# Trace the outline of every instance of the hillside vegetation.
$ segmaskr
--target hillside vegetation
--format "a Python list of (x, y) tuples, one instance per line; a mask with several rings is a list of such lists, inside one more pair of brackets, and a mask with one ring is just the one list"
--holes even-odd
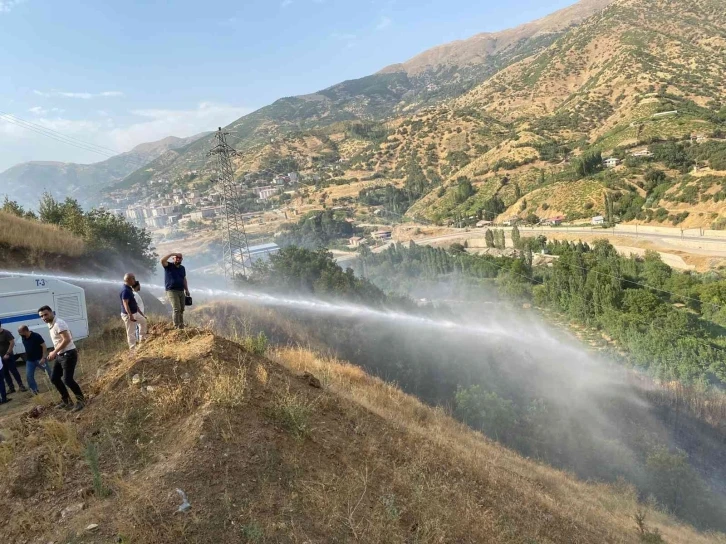
[[(0, 470), (8, 492), (0, 495), (2, 533), (8, 541), (139, 542), (471, 542), (591, 542), (697, 544), (724, 542), (721, 536), (699, 534), (652, 509), (640, 506), (630, 487), (584, 484), (561, 472), (531, 462), (499, 446), (356, 367), (297, 348), (276, 349), (265, 357), (201, 330), (174, 331), (155, 326), (152, 340), (131, 357), (112, 351), (121, 344), (120, 330), (110, 330), (83, 349), (84, 376), (100, 375), (88, 385), (93, 392), (92, 403), (76, 419), (48, 409), (44, 397), (32, 411), (1, 419)], [(187, 513), (176, 512), (182, 501), (176, 490), (182, 488), (191, 506)]]
[(146, 231), (129, 223), (122, 217), (100, 209), (84, 211), (77, 200), (68, 197), (63, 201), (58, 201), (49, 193), (44, 193), (40, 201), (38, 213), (27, 211), (18, 203), (6, 198), (0, 210), (0, 244), (15, 254), (6, 258), (4, 266), (10, 269), (19, 269), (29, 266), (51, 269), (95, 271), (126, 271), (133, 269), (142, 274), (150, 272), (156, 264), (156, 255), (151, 245), (151, 237)]
[(0, 244), (11, 251), (18, 249), (24, 250), (29, 253), (36, 252), (74, 257), (78, 257), (85, 253), (86, 245), (83, 239), (68, 232), (55, 225), (40, 223), (32, 219), (22, 217), (6, 212), (0, 211)]
[[(382, 207), (394, 217), (458, 224), (512, 218), (531, 221), (560, 215), (569, 220), (586, 220), (595, 215), (608, 215), (608, 220), (716, 228), (726, 227), (726, 211), (721, 192), (726, 173), (726, 98), (722, 84), (726, 71), (726, 20), (718, 0), (623, 0), (615, 1), (585, 1), (551, 17), (491, 36), (483, 35), (437, 48), (368, 78), (344, 83), (313, 95), (284, 99), (230, 124), (230, 139), (240, 153), (235, 163), (239, 177), (248, 172), (261, 172), (260, 185), (274, 173), (284, 173), (293, 168), (301, 172), (305, 182), (292, 200), (288, 194), (284, 202), (289, 206), (354, 205), (360, 213)], [(161, 177), (181, 179), (191, 163), (205, 180), (214, 174), (204, 154), (211, 143), (201, 140), (128, 179), (138, 181)], [(375, 181), (375, 190), (357, 189), (341, 197), (329, 198), (327, 187)], [(601, 158), (620, 158), (622, 165), (604, 172)], [(662, 171), (667, 178), (654, 185), (650, 171)], [(469, 194), (455, 193), (463, 180), (473, 187)]]

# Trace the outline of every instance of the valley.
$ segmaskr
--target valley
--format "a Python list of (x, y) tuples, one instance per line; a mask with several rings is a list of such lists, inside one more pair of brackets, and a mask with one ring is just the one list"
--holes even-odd
[[(12, 404), (0, 406), (1, 533), (11, 542), (106, 542), (507, 543), (725, 544), (726, 538), (726, 90), (726, 14), (722, 0), (582, 0), (538, 20), (440, 45), (356, 79), (273, 101), (260, 109), (237, 107), (218, 131), (148, 142), (94, 164), (27, 162), (0, 173), (0, 274), (59, 278), (86, 288), (91, 335), (80, 342), (79, 379), (90, 393), (88, 406), (72, 414), (53, 408), (58, 396), (46, 379), (39, 396), (12, 393)], [(193, 303), (185, 309), (185, 328), (171, 328), (160, 257), (182, 252)], [(129, 272), (142, 284), (152, 334), (138, 345), (119, 319), (118, 289)], [(255, 51), (307, 31), (301, 16), (293, 29), (282, 25), (303, 3), (286, 1), (265, 16), (281, 28), (254, 42)], [(173, 110), (136, 108), (129, 97), (129, 115), (153, 128), (217, 108), (204, 101), (197, 110)], [(234, 35), (236, 56), (247, 56), (241, 17), (219, 22), (200, 19), (187, 28), (214, 27), (219, 41)], [(124, 92), (35, 91), (33, 97), (92, 103)], [(215, 89), (198, 78), (177, 93), (253, 92), (233, 86), (230, 72)], [(352, 60), (362, 33), (343, 33), (342, 26), (330, 36)], [(375, 37), (402, 30), (403, 17), (376, 14)], [(341, 7), (314, 1), (320, 28), (315, 44), (324, 50), (323, 21)], [(282, 72), (251, 70), (244, 77), (285, 77), (312, 67), (280, 64)], [(0, 3), (0, 18), (14, 7)], [(164, 32), (183, 31), (170, 21)], [(0, 321), (13, 312), (0, 307)]]

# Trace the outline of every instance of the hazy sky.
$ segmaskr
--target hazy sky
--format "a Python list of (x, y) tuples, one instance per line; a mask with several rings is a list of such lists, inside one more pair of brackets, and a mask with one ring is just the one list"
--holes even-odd
[[(573, 0), (520, 0), (472, 2), (465, 0), (219, 0), (215, 2), (135, 0), (0, 0), (0, 114), (9, 113), (66, 134), (120, 151), (170, 135), (187, 136), (224, 125), (283, 96), (312, 92), (344, 80), (368, 75), (392, 63), (401, 62), (434, 45), (524, 23), (571, 4)], [(95, 162), (105, 157), (52, 140), (0, 119), (0, 171), (22, 161), (39, 160)]]

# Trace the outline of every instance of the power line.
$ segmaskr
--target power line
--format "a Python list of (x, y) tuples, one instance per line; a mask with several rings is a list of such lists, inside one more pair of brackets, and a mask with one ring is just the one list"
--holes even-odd
[(124, 155), (123, 159), (137, 168), (142, 168), (150, 162), (145, 161), (137, 157), (108, 148), (89, 143), (71, 136), (66, 135), (38, 124), (24, 120), (6, 112), (0, 111), (0, 119), (8, 123), (12, 124), (61, 143), (86, 151), (100, 155), (106, 159)]
[(72, 140), (80, 144), (98, 149), (114, 155), (122, 154), (119, 151), (103, 146), (84, 141), (72, 136), (61, 133), (43, 125), (23, 119), (13, 114), (0, 110), (0, 115), (9, 117), (15, 120), (40, 129), (51, 134), (70, 140)]
[(80, 144), (76, 142), (70, 141), (42, 131), (32, 126), (27, 125), (10, 118), (5, 117), (4, 115), (0, 114), (0, 119), (20, 127), (26, 129), (54, 140), (83, 150), (92, 152), (101, 155), (108, 160), (111, 156), (105, 152)]

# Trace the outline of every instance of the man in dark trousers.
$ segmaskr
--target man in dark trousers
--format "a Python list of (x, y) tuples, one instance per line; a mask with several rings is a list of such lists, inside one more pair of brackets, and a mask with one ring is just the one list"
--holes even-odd
[(49, 379), (52, 379), (50, 368), (47, 362), (48, 351), (43, 337), (36, 332), (32, 331), (24, 324), (17, 330), (22, 339), (23, 345), (25, 349), (26, 363), (26, 375), (28, 386), (34, 395), (38, 395), (38, 387), (35, 378), (35, 369), (40, 368), (47, 373)]
[(133, 287), (137, 282), (133, 273), (127, 273), (124, 277), (124, 284), (120, 293), (121, 307), (121, 315), (127, 334), (127, 340), (130, 350), (136, 349), (137, 343), (137, 338), (136, 334), (138, 325), (139, 331), (139, 336), (138, 341), (143, 343), (145, 341), (147, 332), (147, 321), (145, 316), (139, 310)]
[[(42, 306), (38, 312), (40, 317), (49, 326), (50, 334), (54, 347), (47, 357), (49, 361), (54, 361), (51, 380), (61, 395), (62, 401), (56, 408), (77, 411), (82, 410), (85, 405), (85, 398), (80, 387), (74, 380), (74, 373), (78, 360), (78, 353), (68, 326), (66, 322), (55, 316), (50, 306)], [(76, 398), (76, 405), (72, 403), (66, 386), (72, 390)]]
[[(0, 377), (0, 405), (6, 404), (8, 402), (13, 399), (8, 398), (5, 386), (5, 382), (1, 375)], [(0, 355), (0, 374), (3, 374), (3, 364), (2, 360), (4, 359)]]
[(3, 328), (0, 321), (0, 357), (2, 358), (3, 372), (3, 376), (8, 388), (8, 393), (14, 393), (16, 390), (12, 380), (14, 378), (18, 385), (20, 392), (28, 391), (23, 384), (19, 373), (17, 369), (15, 355), (14, 356), (15, 339), (12, 333), (8, 330)]
[[(190, 296), (186, 276), (186, 272), (182, 263), (183, 257), (181, 253), (172, 253), (162, 258), (161, 263), (165, 272), (165, 287), (167, 296), (171, 304), (173, 312), (173, 321), (175, 328), (184, 329), (184, 324), (183, 315), (185, 307), (185, 297)], [(172, 262), (168, 262), (171, 258), (175, 258)]]

